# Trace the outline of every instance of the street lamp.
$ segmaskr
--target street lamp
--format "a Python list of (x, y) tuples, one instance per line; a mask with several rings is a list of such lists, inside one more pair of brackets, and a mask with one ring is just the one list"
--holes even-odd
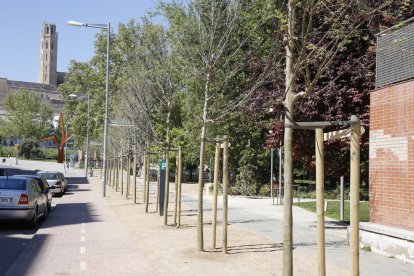
[[(88, 178), (88, 159), (89, 141), (89, 130), (90, 112), (90, 98), (88, 93), (86, 98), (87, 100), (87, 127), (86, 140), (85, 159), (85, 167), (84, 165), (85, 171), (85, 177)], [(77, 94), (69, 94), (69, 97), (75, 98), (79, 98)]]
[(108, 119), (108, 111), (109, 89), (109, 58), (110, 36), (110, 23), (104, 24), (90, 24), (73, 21), (68, 21), (67, 24), (73, 26), (83, 27), (87, 27), (103, 29), (107, 30), (107, 50), (106, 73), (106, 84), (105, 101), (105, 105), (104, 138), (103, 161), (103, 173), (102, 194), (104, 198), (106, 195), (106, 188), (107, 178), (106, 174), (107, 166), (107, 153)]

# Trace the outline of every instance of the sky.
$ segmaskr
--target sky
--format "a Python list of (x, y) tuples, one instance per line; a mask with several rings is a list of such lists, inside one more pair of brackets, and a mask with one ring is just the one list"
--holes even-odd
[(75, 27), (67, 25), (66, 22), (70, 20), (86, 23), (111, 24), (112, 31), (117, 32), (118, 23), (126, 23), (131, 19), (138, 19), (155, 8), (157, 1), (153, 0), (2, 0), (0, 6), (0, 78), (6, 78), (10, 80), (37, 82), (40, 59), (40, 33), (44, 22), (55, 24), (58, 35), (58, 55), (57, 68), (59, 72), (67, 72), (70, 60), (89, 61), (94, 54), (94, 43), (95, 35), (100, 29)]

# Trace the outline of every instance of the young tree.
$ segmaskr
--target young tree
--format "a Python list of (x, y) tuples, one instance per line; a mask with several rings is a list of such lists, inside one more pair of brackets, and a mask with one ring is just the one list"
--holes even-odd
[(25, 89), (21, 89), (16, 92), (10, 94), (5, 97), (4, 103), (7, 116), (5, 120), (5, 132), (10, 136), (17, 137), (21, 139), (29, 139), (27, 138), (35, 139), (40, 138), (48, 133), (53, 118), (53, 112), (49, 106), (41, 100), (41, 98), (35, 93)]
[[(283, 101), (278, 100), (283, 106), (285, 114), (284, 145), (284, 183), (285, 187), (284, 212), (284, 235), (283, 242), (284, 246), (283, 275), (293, 275), (293, 269), (292, 208), (293, 158), (293, 130), (289, 126), (295, 122), (294, 109), (299, 103), (317, 92), (321, 95), (333, 83), (340, 78), (347, 71), (336, 72), (331, 80), (321, 81), (327, 76), (335, 61), (342, 53), (346, 52), (346, 47), (356, 47), (351, 43), (358, 40), (354, 37), (363, 32), (364, 28), (376, 17), (379, 10), (390, 4), (390, 2), (380, 3), (371, 3), (371, 1), (309, 1), (300, 3), (294, 0), (288, 0), (288, 7), (286, 43), (285, 94)], [(348, 112), (355, 114), (365, 114), (367, 110), (356, 107)], [(349, 54), (357, 60), (364, 56), (365, 52), (358, 52), (360, 56)], [(324, 119), (333, 120), (333, 118), (325, 117)], [(347, 120), (350, 118), (342, 118)]]
[[(261, 25), (270, 19), (265, 15), (258, 21), (254, 21), (246, 15), (249, 10), (267, 11), (261, 7), (262, 3), (243, 1), (218, 1), (194, 0), (184, 4), (180, 2), (165, 3), (160, 6), (160, 10), (169, 22), (170, 31), (173, 35), (175, 47), (181, 57), (183, 69), (181, 71), (187, 73), (184, 86), (187, 92), (187, 101), (192, 103), (191, 108), (193, 124), (199, 124), (202, 133), (198, 135), (200, 140), (199, 155), (199, 179), (197, 237), (197, 251), (204, 251), (203, 224), (203, 195), (206, 143), (208, 137), (207, 133), (209, 128), (222, 120), (234, 111), (247, 99), (250, 94), (267, 80), (270, 72), (267, 67), (263, 69), (263, 73), (258, 78), (249, 80), (243, 79), (242, 71), (247, 62), (241, 54), (243, 47), (248, 48), (252, 45), (261, 41), (254, 35)], [(236, 85), (237, 78), (242, 81), (245, 86)]]
[(138, 131), (148, 131), (150, 128), (155, 137), (164, 137), (159, 139), (165, 147), (166, 161), (166, 175), (164, 209), (164, 224), (167, 225), (169, 193), (169, 161), (170, 151), (173, 108), (175, 107), (176, 95), (179, 90), (177, 72), (176, 59), (174, 55), (173, 46), (169, 40), (168, 33), (162, 26), (153, 24), (144, 18), (141, 26), (132, 26), (134, 29), (134, 47), (133, 58), (124, 72), (128, 77), (124, 85), (126, 113), (124, 115), (137, 126)]

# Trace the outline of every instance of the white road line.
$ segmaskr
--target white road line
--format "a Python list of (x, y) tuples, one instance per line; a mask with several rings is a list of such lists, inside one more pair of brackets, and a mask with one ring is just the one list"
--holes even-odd
[(86, 240), (85, 236), (82, 235), (81, 238), (80, 242), (81, 240), (81, 242), (85, 242)]
[(80, 249), (80, 254), (85, 254), (86, 250), (86, 247), (85, 246), (81, 246)]
[(86, 271), (86, 262), (84, 261), (80, 261), (80, 270), (82, 271)]
[(86, 230), (85, 229), (81, 229), (81, 233), (84, 234), (86, 233)]

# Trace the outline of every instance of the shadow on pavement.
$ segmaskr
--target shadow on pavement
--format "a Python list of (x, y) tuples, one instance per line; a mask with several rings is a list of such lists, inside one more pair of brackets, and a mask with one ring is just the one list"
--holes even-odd
[(283, 245), (281, 244), (274, 243), (271, 243), (267, 244), (253, 244), (249, 245), (229, 246), (228, 249), (228, 254), (232, 254), (251, 253), (251, 252), (264, 253), (278, 251), (284, 250), (283, 249)]
[(83, 177), (67, 177), (67, 180), (69, 185), (78, 184), (89, 184), (89, 182), (87, 178)]
[(273, 222), (276, 220), (272, 219), (252, 219), (248, 220), (229, 220), (229, 223), (233, 224), (237, 224), (239, 223), (243, 224), (254, 223), (252, 224), (258, 223), (262, 223)]
[[(14, 256), (8, 255), (9, 261), (5, 267), (1, 266), (0, 271), (0, 275), (26, 275), (30, 271), (31, 267), (36, 265), (37, 256), (42, 256), (41, 252), (46, 249), (44, 249), (46, 241), (49, 237), (49, 235), (40, 234), (40, 235), (36, 234), (29, 243), (24, 245), (20, 253)], [(24, 258), (24, 264), (19, 262), (20, 258)], [(19, 239), (23, 241), (17, 241), (17, 243), (21, 243), (24, 241), (21, 239)], [(2, 252), (6, 252), (5, 251), (2, 247)], [(15, 240), (12, 244), (16, 244)], [(2, 254), (0, 256), (3, 257)], [(25, 256), (28, 255), (28, 257)]]
[(71, 225), (84, 223), (97, 222), (101, 220), (97, 219), (96, 210), (88, 203), (60, 203), (53, 208), (46, 221), (43, 223), (42, 228), (48, 228), (65, 225)]
[(64, 195), (72, 195), (78, 192), (91, 191), (90, 189), (74, 189), (69, 186), (67, 193), (66, 191)]

